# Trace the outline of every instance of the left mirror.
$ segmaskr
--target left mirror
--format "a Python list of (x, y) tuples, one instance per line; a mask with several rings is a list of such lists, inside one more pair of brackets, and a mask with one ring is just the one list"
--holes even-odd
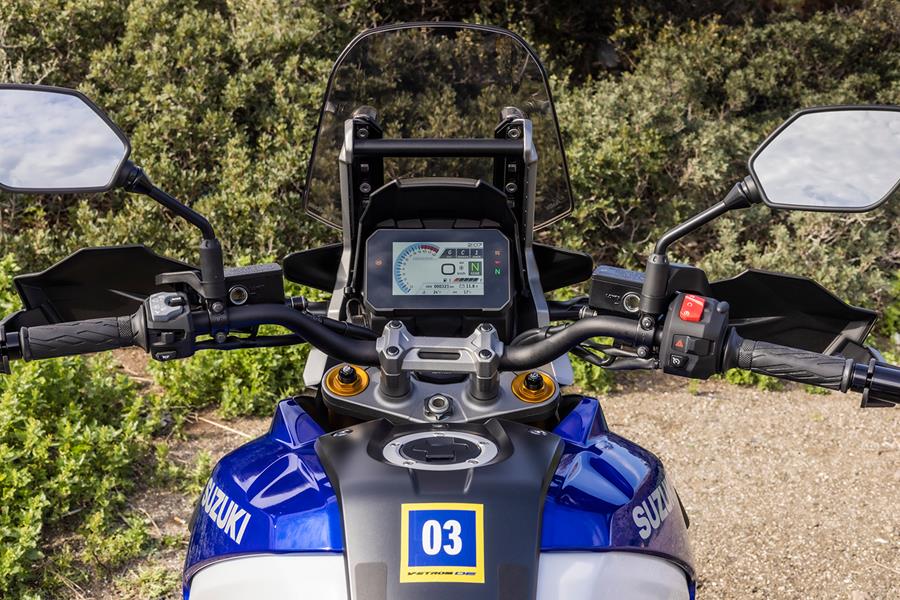
[(28, 193), (68, 193), (104, 191), (115, 187), (120, 169), (129, 156), (130, 146), (126, 137), (105, 114), (83, 95), (70, 89), (28, 85), (0, 84), (0, 189), (11, 192)]

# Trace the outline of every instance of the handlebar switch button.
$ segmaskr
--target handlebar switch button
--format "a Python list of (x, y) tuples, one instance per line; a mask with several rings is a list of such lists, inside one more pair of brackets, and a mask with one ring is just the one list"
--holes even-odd
[(694, 337), (686, 335), (679, 335), (675, 334), (672, 339), (672, 350), (679, 352), (702, 356), (709, 355), (711, 344), (709, 340)]
[(686, 294), (683, 298), (679, 312), (679, 316), (682, 321), (693, 322), (698, 322), (702, 319), (704, 307), (706, 302), (704, 298), (693, 294)]
[(678, 354), (670, 354), (670, 358), (669, 362), (672, 367), (679, 369), (684, 369), (688, 363), (688, 359), (686, 356)]
[[(659, 361), (664, 372), (699, 379), (706, 379), (719, 371), (725, 336), (728, 325), (728, 314), (727, 305), (712, 298), (689, 293), (679, 293), (669, 306), (663, 324), (659, 346)], [(719, 308), (724, 305), (724, 311)]]
[(171, 321), (182, 315), (186, 310), (183, 304), (174, 304), (174, 300), (181, 297), (175, 293), (157, 293), (152, 295), (147, 300), (151, 320), (158, 323), (166, 323)]

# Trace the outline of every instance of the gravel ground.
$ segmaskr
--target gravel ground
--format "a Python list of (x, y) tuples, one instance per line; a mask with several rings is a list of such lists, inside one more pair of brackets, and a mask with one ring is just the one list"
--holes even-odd
[(857, 395), (813, 395), (796, 386), (781, 392), (766, 392), (714, 382), (691, 386), (662, 376), (652, 378), (649, 388), (609, 396), (603, 403), (611, 428), (654, 452), (663, 460), (691, 518), (690, 532), (699, 580), (699, 598), (731, 599), (744, 598), (835, 598), (856, 600), (899, 599), (900, 589), (900, 409), (859, 409)]
[[(853, 600), (900, 599), (900, 435), (900, 409), (858, 409), (858, 396), (810, 394), (798, 387), (779, 392), (766, 392), (714, 382), (694, 384), (657, 376), (637, 379), (623, 391), (602, 400), (611, 428), (660, 455), (692, 519), (690, 531), (699, 579), (699, 599), (781, 599), (836, 598)], [(115, 585), (99, 586), (90, 595), (99, 598), (137, 599), (147, 597), (137, 583), (149, 571), (163, 572), (173, 600), (180, 597), (176, 582), (184, 550), (183, 544), (128, 566)], [(186, 526), (195, 500), (170, 490), (147, 490), (132, 502), (150, 515), (161, 532), (186, 539)], [(184, 462), (200, 449), (210, 452), (215, 459), (244, 442), (244, 438), (201, 421), (188, 428), (186, 440), (174, 445), (172, 454)], [(268, 419), (245, 419), (229, 424), (255, 436), (267, 429)]]

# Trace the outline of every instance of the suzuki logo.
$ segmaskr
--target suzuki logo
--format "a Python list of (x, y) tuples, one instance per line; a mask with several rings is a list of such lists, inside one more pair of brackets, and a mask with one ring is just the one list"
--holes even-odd
[(632, 511), (633, 520), (639, 531), (640, 537), (645, 540), (649, 538), (654, 530), (659, 529), (674, 507), (675, 492), (668, 480), (664, 478), (662, 482), (655, 488), (641, 504), (634, 507)]
[(219, 488), (210, 479), (203, 494), (201, 505), (204, 511), (216, 526), (238, 545), (240, 545), (250, 519), (250, 514), (231, 499)]

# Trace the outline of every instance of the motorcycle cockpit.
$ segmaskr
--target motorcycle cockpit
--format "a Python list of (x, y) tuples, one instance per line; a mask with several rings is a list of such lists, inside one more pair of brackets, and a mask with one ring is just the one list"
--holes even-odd
[[(342, 252), (328, 314), (393, 336), (427, 346), (401, 365), (382, 352), (382, 372), (370, 370), (369, 391), (343, 398), (327, 385), (329, 371), (336, 363), (314, 353), (304, 375), (310, 385), (323, 380), (325, 402), (340, 412), (371, 415), (389, 403), (399, 418), (414, 420), (430, 420), (421, 400), (441, 391), (424, 389), (438, 381), (457, 387), (446, 390), (455, 409), (448, 419), (553, 412), (559, 385), (573, 382), (571, 368), (566, 357), (543, 366), (555, 391), (535, 403), (521, 402), (510, 392), (509, 380), (498, 386), (497, 353), (523, 331), (551, 325), (542, 283), (565, 284), (588, 278), (587, 257), (544, 246), (540, 249), (541, 264), (559, 268), (560, 278), (539, 272), (533, 230), (566, 215), (573, 206), (566, 165), (546, 75), (531, 49), (515, 36), (489, 28), (451, 26), (438, 23), (425, 28), (389, 27), (355, 39), (339, 59), (330, 78), (304, 192), (308, 214), (343, 231)], [(391, 59), (422, 44), (441, 44), (442, 52), (427, 55), (431, 65), (416, 64), (414, 72), (404, 72), (411, 64)], [(434, 80), (399, 95), (377, 84), (387, 72), (404, 81), (425, 76)], [(286, 259), (298, 280), (320, 281), (298, 254)], [(471, 63), (473, 45), (496, 58), (488, 65)], [(425, 99), (439, 90), (447, 100), (436, 114)], [(457, 344), (437, 342), (450, 336)]]
[[(341, 156), (352, 157), (349, 163), (340, 163), (346, 177), (353, 179), (343, 211), (354, 216), (347, 238), (352, 249), (346, 299), (364, 308), (363, 320), (377, 331), (391, 318), (401, 319), (414, 334), (467, 336), (482, 321), (496, 326), (502, 339), (509, 340), (519, 330), (539, 325), (546, 310), (535, 298), (544, 297), (539, 282), (527, 279), (527, 257), (532, 256), (533, 236), (526, 223), (535, 201), (524, 184), (526, 173), (536, 171), (536, 161), (527, 164), (526, 157), (535, 155), (530, 137), (531, 124), (519, 109), (505, 108), (493, 138), (447, 139), (385, 139), (372, 109), (364, 106), (344, 124), (348, 133)], [(478, 174), (490, 165), (491, 181), (468, 177), (406, 177), (384, 182), (385, 165), (395, 159), (431, 161), (443, 158), (460, 160), (467, 174)]]
[[(900, 109), (893, 107), (827, 107), (798, 113), (762, 145), (749, 163), (750, 176), (737, 183), (723, 200), (660, 236), (643, 274), (605, 266), (594, 272), (590, 297), (547, 302), (545, 292), (589, 277), (590, 257), (535, 244), (534, 230), (568, 214), (572, 204), (559, 132), (545, 73), (528, 44), (510, 32), (479, 25), (420, 23), (377, 28), (359, 35), (340, 57), (329, 81), (304, 192), (308, 213), (342, 231), (341, 243), (294, 255), (284, 262), (289, 278), (333, 292), (327, 307), (300, 297), (286, 298), (278, 264), (225, 270), (220, 245), (208, 220), (159, 189), (129, 159), (128, 139), (88, 100), (73, 90), (0, 84), (0, 121), (14, 129), (0, 145), (0, 189), (16, 193), (80, 193), (120, 188), (150, 196), (202, 231), (198, 268), (159, 257), (142, 248), (95, 249), (74, 255), (47, 271), (16, 280), (27, 310), (0, 324), (0, 372), (14, 359), (33, 360), (139, 346), (157, 360), (184, 358), (198, 351), (311, 344), (305, 375), (314, 395), (283, 399), (269, 432), (224, 458), (212, 473), (193, 524), (184, 579), (185, 597), (200, 600), (273, 596), (291, 590), (326, 597), (313, 587), (326, 559), (338, 560), (328, 597), (406, 600), (536, 598), (538, 587), (559, 598), (596, 597), (597, 587), (683, 599), (693, 596), (693, 568), (676, 494), (655, 456), (609, 431), (597, 399), (560, 392), (572, 379), (568, 353), (605, 369), (653, 369), (697, 380), (735, 368), (844, 392), (862, 392), (864, 407), (900, 404), (900, 369), (862, 351), (875, 314), (844, 304), (810, 281), (756, 273), (710, 284), (702, 269), (668, 263), (667, 250), (676, 240), (729, 211), (764, 202), (774, 208), (862, 212), (876, 207), (899, 189)], [(606, 557), (637, 559), (627, 568), (601, 566)], [(262, 326), (281, 326), (290, 334), (256, 335)], [(123, 274), (98, 280), (100, 264)], [(581, 595), (563, 590), (569, 580), (585, 588)], [(555, 573), (548, 553), (567, 561)], [(311, 558), (308, 577), (293, 567)]]
[[(346, 395), (328, 376), (337, 367), (333, 361), (307, 378), (324, 377), (323, 396), (326, 405), (342, 413), (360, 416), (384, 414), (386, 405), (397, 419), (417, 421), (433, 419), (459, 421), (503, 415), (540, 417), (552, 413), (559, 395), (556, 380), (549, 380), (547, 393), (535, 402), (522, 402), (512, 391), (513, 374), (499, 374), (496, 363), (503, 346), (524, 330), (549, 324), (549, 315), (534, 257), (532, 227), (534, 200), (525, 182), (537, 172), (530, 123), (518, 109), (506, 108), (493, 138), (449, 139), (385, 139), (371, 109), (359, 109), (345, 123), (345, 137), (340, 166), (347, 181), (342, 208), (345, 223), (343, 263), (347, 265), (347, 279), (336, 284), (330, 310), (384, 334), (381, 370), (368, 370), (369, 385), (363, 390)], [(382, 182), (386, 161), (396, 157), (426, 160), (451, 157), (477, 160), (492, 166), (493, 182), (468, 177), (412, 177)], [(447, 408), (438, 418), (426, 402), (439, 397)], [(568, 381), (565, 362), (559, 360), (564, 381)]]

